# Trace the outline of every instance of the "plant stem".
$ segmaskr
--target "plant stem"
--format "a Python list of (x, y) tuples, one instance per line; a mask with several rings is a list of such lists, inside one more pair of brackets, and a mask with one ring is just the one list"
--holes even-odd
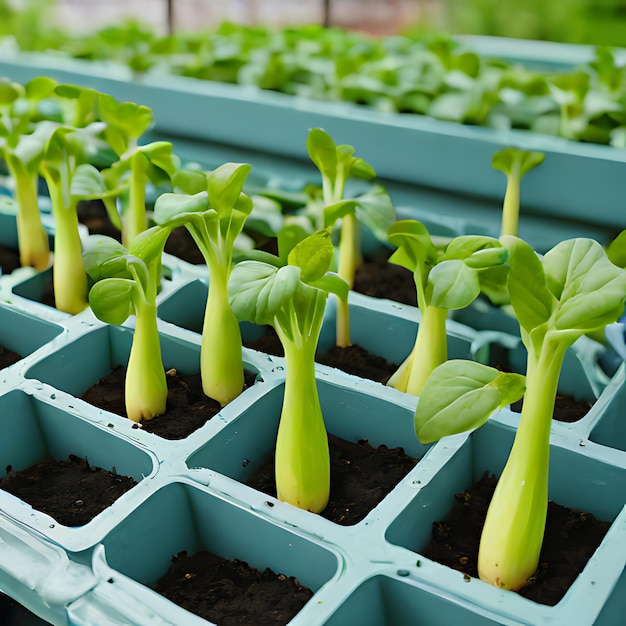
[(201, 374), (204, 393), (224, 406), (242, 393), (244, 383), (244, 372), (241, 335), (239, 323), (229, 304), (227, 287), (228, 271), (214, 258), (209, 265), (209, 289), (204, 318), (201, 345)]
[(447, 361), (447, 342), (446, 323), (448, 310), (428, 305), (423, 308), (415, 343), (411, 353), (390, 379), (388, 385), (400, 390), (417, 396), (421, 393), (424, 383), (435, 368)]
[(128, 362), (125, 385), (125, 401), (128, 418), (136, 422), (150, 419), (165, 412), (167, 397), (167, 383), (161, 356), (161, 352), (157, 321), (156, 304), (149, 302), (142, 298), (136, 298), (136, 322), (133, 341)]
[(131, 176), (129, 194), (129, 204), (123, 218), (123, 229), (122, 234), (124, 247), (128, 247), (135, 237), (146, 229), (145, 190), (146, 181), (145, 166), (145, 158), (140, 152), (136, 152), (131, 158)]
[(513, 165), (511, 173), (507, 177), (507, 185), (503, 205), (501, 231), (500, 235), (510, 235), (517, 236), (519, 227), (520, 196), (521, 178), (521, 165), (519, 159), (515, 159)]
[(566, 347), (546, 341), (538, 357), (529, 352), (526, 380), (526, 390), (517, 433), (508, 460), (496, 487), (487, 515), (482, 534), (479, 552), (478, 567), (480, 578), (500, 588), (516, 590), (524, 586), (537, 569), (545, 527), (548, 500), (549, 446), (550, 430), (559, 377)]
[(84, 310), (88, 305), (87, 295), (88, 291), (87, 275), (84, 268), (76, 207), (75, 202), (68, 199), (66, 206), (62, 186), (54, 184), (50, 177), (46, 177), (48, 184), (53, 214), (55, 221), (53, 273), (53, 283), (56, 308), (67, 313), (76, 314)]
[(42, 224), (38, 200), (37, 176), (24, 172), (20, 175), (11, 168), (16, 185), (16, 198), (18, 206), (17, 220), (18, 242), (21, 266), (32, 266), (40, 272), (47, 268), (50, 262), (50, 249), (47, 234)]
[(276, 482), (278, 499), (312, 512), (319, 513), (326, 507), (329, 498), (330, 482), (330, 466), (328, 441), (316, 384), (314, 358), (317, 341), (317, 336), (310, 338), (299, 345), (284, 339), (280, 328), (276, 328), (285, 349), (286, 367), (285, 391), (277, 439), (275, 456)]

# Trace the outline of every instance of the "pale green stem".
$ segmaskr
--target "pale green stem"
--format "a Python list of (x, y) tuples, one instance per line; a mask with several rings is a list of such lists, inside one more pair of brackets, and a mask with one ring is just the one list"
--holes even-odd
[(20, 262), (22, 266), (34, 266), (38, 271), (42, 271), (48, 267), (50, 262), (50, 250), (48, 236), (43, 226), (38, 202), (37, 175), (26, 174), (18, 175), (13, 171), (14, 179), (16, 183), (16, 199), (18, 204), (17, 225)]
[(360, 226), (355, 214), (347, 214), (342, 218), (341, 233), (339, 247), (339, 263), (338, 272), (339, 276), (345, 280), (352, 290), (354, 282), (356, 271), (362, 263), (361, 255), (359, 245), (360, 238), (359, 231)]
[(201, 345), (201, 374), (204, 393), (209, 397), (216, 400), (223, 406), (241, 394), (244, 384), (244, 371), (242, 351), (242, 341), (239, 323), (229, 304), (227, 286), (229, 270), (215, 259), (209, 264), (209, 291), (205, 311)]
[[(303, 509), (316, 513), (323, 511), (327, 504), (330, 490), (330, 466), (328, 441), (316, 384), (314, 358), (318, 335), (312, 335), (299, 346), (281, 337), (285, 350), (286, 368), (285, 391), (276, 446), (275, 460), (277, 493), (278, 499)], [(281, 335), (280, 327), (276, 331)]]
[(167, 399), (167, 383), (161, 353), (159, 334), (158, 330), (156, 304), (145, 300), (141, 297), (136, 299), (136, 322), (133, 340), (126, 373), (125, 388), (125, 399), (127, 415), (130, 420), (137, 422), (150, 419), (165, 412)]
[(145, 187), (146, 185), (145, 162), (145, 158), (141, 153), (137, 152), (131, 158), (131, 171), (129, 195), (129, 203), (123, 218), (123, 229), (122, 234), (124, 247), (128, 247), (135, 237), (146, 229)]
[(448, 313), (447, 309), (431, 306), (427, 306), (423, 309), (414, 346), (410, 354), (400, 367), (389, 380), (387, 384), (401, 391), (419, 396), (425, 382), (435, 368), (447, 361), (447, 344), (446, 321)]
[(80, 238), (75, 201), (68, 200), (66, 205), (62, 188), (46, 177), (48, 184), (53, 214), (55, 221), (53, 272), (53, 283), (56, 308), (67, 313), (76, 314), (88, 307), (88, 283), (82, 257), (82, 246)]
[(507, 185), (503, 205), (501, 231), (501, 236), (506, 235), (517, 236), (519, 227), (520, 197), (521, 176), (519, 159), (516, 159), (513, 164), (512, 172), (507, 177)]
[(352, 346), (350, 334), (350, 320), (349, 303), (348, 298), (345, 299), (337, 297), (336, 320), (336, 345), (339, 347), (347, 347)]
[(478, 561), (479, 577), (493, 585), (504, 589), (517, 590), (524, 586), (537, 569), (545, 527), (548, 498), (549, 448), (550, 430), (560, 372), (565, 352), (565, 347), (545, 342), (538, 359), (529, 354), (526, 378), (526, 389), (518, 429), (507, 463), (500, 477), (488, 511), (481, 538)]

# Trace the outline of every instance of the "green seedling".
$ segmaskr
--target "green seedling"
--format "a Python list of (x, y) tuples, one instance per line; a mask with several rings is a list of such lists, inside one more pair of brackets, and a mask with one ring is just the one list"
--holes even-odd
[(154, 219), (157, 224), (173, 228), (184, 225), (190, 233), (205, 259), (208, 268), (209, 288), (202, 333), (201, 354), (201, 374), (204, 393), (224, 406), (242, 392), (244, 384), (244, 373), (241, 334), (238, 321), (230, 306), (228, 299), (228, 282), (231, 270), (234, 244), (252, 208), (252, 200), (241, 190), (251, 167), (247, 164), (227, 163), (208, 173), (197, 171), (180, 171), (174, 178), (175, 185), (185, 193), (163, 193), (155, 202)]
[(146, 186), (149, 181), (159, 186), (169, 181), (176, 169), (176, 163), (172, 153), (172, 143), (160, 141), (139, 145), (138, 140), (154, 120), (151, 108), (131, 102), (119, 102), (109, 94), (98, 94), (98, 112), (100, 117), (106, 124), (103, 136), (119, 158), (112, 166), (109, 173), (116, 181), (116, 186), (120, 187), (124, 185), (127, 195), (124, 199), (126, 205), (122, 212), (122, 242), (126, 247), (141, 232), (147, 228), (146, 205)]
[[(602, 329), (620, 318), (626, 299), (626, 270), (611, 263), (601, 245), (594, 240), (581, 238), (560, 242), (541, 259), (526, 242), (509, 235), (502, 240), (509, 253), (508, 292), (528, 354), (523, 405), (513, 446), (490, 505), (481, 537), (477, 570), (482, 579), (500, 588), (514, 590), (522, 588), (536, 571), (544, 534), (548, 500), (548, 485), (551, 424), (560, 372), (566, 350), (582, 335)], [(502, 373), (477, 363), (451, 361), (436, 370), (423, 388), (416, 410), (415, 423), (418, 438), (424, 443), (432, 442), (448, 435), (479, 427), (497, 407), (517, 399), (522, 388), (519, 375)]]
[(43, 155), (42, 146), (29, 138), (33, 125), (47, 118), (59, 118), (62, 109), (51, 97), (57, 84), (53, 79), (40, 77), (30, 81), (23, 86), (9, 81), (0, 82), (0, 155), (4, 160), (15, 184), (15, 195), (18, 209), (16, 222), (17, 227), (20, 262), (21, 266), (32, 266), (39, 271), (46, 269), (50, 262), (50, 250), (48, 236), (42, 224), (38, 198), (39, 163)]
[(481, 294), (481, 274), (503, 264), (507, 256), (507, 251), (497, 239), (483, 236), (462, 236), (440, 245), (434, 244), (424, 224), (414, 220), (400, 220), (389, 229), (389, 242), (398, 248), (388, 260), (413, 272), (417, 293), (417, 303), (421, 316), (414, 347), (406, 359), (388, 381), (388, 385), (404, 392), (419, 395), (425, 382), (433, 370), (448, 359), (446, 324), (449, 310), (465, 308)]
[(112, 238), (96, 235), (88, 237), (84, 257), (85, 268), (91, 279), (95, 281), (89, 292), (89, 303), (94, 315), (107, 324), (122, 325), (131, 315), (135, 315), (135, 327), (125, 380), (125, 400), (127, 416), (133, 421), (148, 420), (166, 411), (167, 383), (161, 355), (161, 350), (157, 322), (157, 310), (156, 299), (160, 283), (161, 257), (170, 229), (155, 226), (139, 234), (131, 243), (128, 249)]
[(318, 513), (324, 509), (328, 501), (330, 486), (330, 475), (328, 441), (315, 379), (315, 354), (322, 325), (328, 293), (334, 293), (341, 297), (347, 295), (348, 287), (344, 280), (328, 271), (335, 251), (327, 228), (301, 240), (289, 253), (286, 266), (275, 256), (273, 264), (254, 260), (243, 261), (234, 267), (229, 284), (231, 306), (240, 320), (262, 325), (270, 325), (275, 329), (284, 349), (286, 364), (285, 391), (276, 445), (275, 460), (276, 483), (278, 498), (300, 508)]
[(541, 152), (523, 150), (511, 147), (495, 153), (492, 159), (492, 167), (503, 172), (507, 178), (507, 183), (503, 205), (501, 228), (501, 235), (518, 235), (520, 206), (520, 193), (521, 181), (524, 175), (543, 162), (545, 155)]
[[(357, 269), (363, 262), (361, 251), (361, 224), (366, 225), (380, 240), (385, 240), (388, 229), (394, 221), (396, 216), (390, 197), (382, 187), (377, 186), (354, 198), (345, 198), (345, 186), (350, 177), (372, 180), (376, 175), (372, 167), (362, 159), (354, 156), (354, 147), (344, 144), (336, 145), (330, 135), (320, 128), (314, 128), (309, 131), (307, 142), (307, 150), (310, 158), (320, 171), (322, 178), (322, 203), (323, 227), (333, 227), (341, 219), (338, 259), (338, 273), (352, 289)], [(349, 311), (347, 298), (337, 302), (337, 345), (343, 347), (350, 346)]]

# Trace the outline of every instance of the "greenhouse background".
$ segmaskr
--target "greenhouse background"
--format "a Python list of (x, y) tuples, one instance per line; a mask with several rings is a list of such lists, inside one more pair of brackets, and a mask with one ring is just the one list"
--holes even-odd
[[(0, 0), (0, 33), (32, 38), (40, 30), (55, 25), (70, 30), (89, 30), (124, 19), (137, 19), (164, 34), (170, 25), (177, 29), (198, 29), (229, 20), (244, 24), (289, 25), (311, 23), (320, 23), (379, 34), (388, 34), (416, 30), (445, 30), (453, 33), (483, 35), (599, 45), (626, 46), (626, 0), (567, 0), (560, 2), (501, 0), (166, 0), (114, 0), (98, 3), (87, 0)], [(23, 32), (15, 30), (15, 24), (22, 24)], [(24, 13), (20, 16), (12, 16), (16, 10)]]

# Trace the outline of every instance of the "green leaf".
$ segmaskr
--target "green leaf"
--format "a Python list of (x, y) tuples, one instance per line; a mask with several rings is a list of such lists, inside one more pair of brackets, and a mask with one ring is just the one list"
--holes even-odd
[(509, 147), (494, 154), (492, 158), (492, 167), (503, 172), (508, 176), (514, 172), (514, 168), (518, 167), (520, 178), (529, 171), (542, 163), (545, 157), (544, 153), (536, 151), (530, 151)]
[(517, 237), (509, 236), (504, 236), (500, 239), (509, 252), (509, 269), (507, 285), (512, 305), (521, 327), (529, 333), (534, 329), (549, 321), (556, 303), (553, 295), (548, 289), (541, 261), (533, 249), (525, 242)]
[(108, 189), (104, 178), (101, 172), (91, 164), (81, 164), (76, 169), (72, 178), (70, 192), (71, 196), (77, 199), (83, 200), (92, 199), (99, 199), (105, 196), (110, 196), (118, 194), (118, 190), (112, 189)]
[(348, 199), (344, 199), (324, 207), (323, 212), (323, 222), (325, 228), (333, 227), (338, 220), (349, 214), (354, 214), (356, 211), (357, 204), (355, 200)]
[(399, 264), (413, 272), (418, 268), (425, 265), (427, 261), (434, 261), (437, 256), (437, 251), (433, 244), (427, 229), (422, 223), (415, 220), (401, 220), (394, 223), (389, 230), (388, 239), (391, 244), (399, 248), (400, 254), (394, 253), (388, 261)]
[(494, 411), (520, 399), (525, 391), (524, 377), (518, 374), (502, 373), (496, 369), (472, 361), (450, 360), (436, 368), (426, 381), (419, 397), (414, 421), (417, 435), (421, 443), (431, 443), (447, 436), (478, 428), (485, 423)]
[(432, 268), (428, 276), (429, 302), (431, 306), (452, 310), (466, 307), (477, 298), (480, 292), (480, 286), (477, 272), (469, 267), (461, 260), (450, 260), (441, 262)]
[(207, 174), (199, 170), (183, 169), (177, 171), (172, 177), (172, 184), (175, 191), (189, 195), (193, 195), (207, 191)]
[(288, 302), (293, 299), (300, 285), (300, 268), (292, 265), (277, 268), (272, 265), (256, 261), (242, 261), (233, 268), (229, 282), (229, 299), (232, 310), (240, 321), (247, 321), (261, 325), (273, 323), (276, 313)]
[(25, 84), (24, 87), (25, 96), (29, 99), (34, 100), (41, 100), (52, 95), (58, 83), (53, 79), (45, 76), (41, 76), (32, 79)]
[(607, 255), (610, 261), (617, 266), (622, 268), (626, 268), (626, 228), (607, 246)]
[(623, 311), (626, 298), (626, 270), (611, 263), (602, 247), (596, 240), (579, 238), (560, 242), (544, 256), (543, 264), (549, 289), (559, 301), (554, 318), (554, 327), (558, 330), (576, 330), (585, 332), (600, 328), (617, 320)]
[(348, 298), (350, 289), (348, 283), (338, 275), (334, 273), (328, 272), (319, 279), (309, 283), (311, 286), (322, 291), (336, 295), (340, 299), (346, 301)]
[[(251, 165), (238, 163), (225, 163), (208, 174), (207, 179), (207, 188), (210, 205), (218, 214), (220, 218), (230, 215), (240, 196), (246, 179), (251, 169)], [(245, 206), (249, 214), (252, 209), (252, 202)]]
[(151, 124), (153, 117), (152, 111), (149, 107), (131, 102), (119, 102), (113, 96), (102, 93), (98, 95), (97, 104), (99, 113), (102, 120), (121, 131), (128, 138), (137, 138), (143, 134)]
[(288, 262), (288, 257), (292, 249), (298, 244), (311, 234), (311, 233), (298, 223), (291, 223), (286, 225), (278, 232), (277, 237), (278, 248), (279, 256), (285, 266)]
[(306, 144), (308, 154), (310, 158), (324, 176), (333, 184), (336, 178), (337, 166), (337, 151), (335, 143), (329, 134), (321, 128), (314, 128), (309, 131)]
[(123, 245), (113, 238), (102, 235), (91, 235), (87, 239), (84, 245), (83, 260), (86, 271), (92, 280), (97, 281), (108, 277), (129, 278), (130, 274), (127, 261), (128, 252)]
[(374, 185), (371, 189), (355, 198), (357, 204), (356, 209), (356, 214), (359, 221), (370, 230), (375, 237), (380, 241), (386, 241), (390, 228), (396, 220), (396, 213), (391, 198), (385, 189), (379, 185)]
[(108, 324), (119, 325), (123, 324), (128, 317), (134, 313), (133, 295), (137, 289), (136, 283), (132, 280), (121, 278), (106, 278), (94, 284), (89, 293), (89, 303), (97, 318)]
[(156, 200), (154, 208), (154, 220), (156, 224), (161, 225), (169, 224), (176, 220), (193, 213), (203, 213), (209, 210), (209, 205), (208, 194), (205, 190), (196, 194), (190, 195), (175, 193), (163, 193)]
[(148, 266), (157, 259), (161, 258), (167, 239), (172, 231), (170, 227), (153, 226), (137, 235), (132, 241), (129, 246), (129, 253), (134, 256), (142, 260)]
[(318, 280), (326, 273), (334, 257), (334, 249), (331, 238), (331, 233), (329, 229), (324, 229), (313, 234), (298, 243), (290, 252), (288, 256), (288, 264), (301, 268), (301, 281), (309, 284)]

